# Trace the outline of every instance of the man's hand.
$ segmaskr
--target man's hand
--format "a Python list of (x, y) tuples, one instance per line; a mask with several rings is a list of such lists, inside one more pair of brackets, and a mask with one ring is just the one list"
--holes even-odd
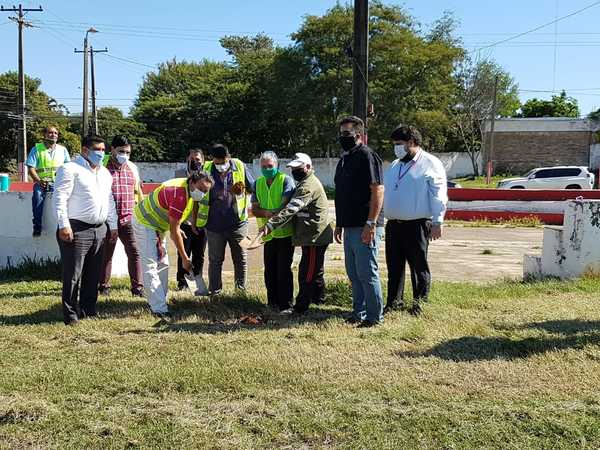
[(180, 228), (180, 233), (182, 237), (183, 240), (186, 240), (187, 238), (187, 236), (185, 232), (181, 229)]
[(234, 184), (233, 184), (231, 188), (231, 192), (235, 195), (241, 195), (245, 193), (245, 186), (243, 182), (238, 182)]
[(375, 239), (376, 227), (374, 226), (364, 225), (361, 235), (361, 240), (363, 244), (368, 245), (370, 246)]
[(430, 240), (433, 241), (441, 238), (442, 236), (442, 225), (440, 224), (433, 224), (431, 227)]
[(182, 265), (182, 266), (185, 271), (185, 272), (190, 273), (192, 272), (192, 264), (191, 260), (186, 256), (188, 255), (181, 255)]
[(259, 234), (262, 234), (262, 236), (267, 236), (272, 230), (266, 225), (259, 230)]
[(66, 227), (64, 228), (60, 228), (59, 231), (59, 237), (62, 241), (67, 242), (72, 242), (73, 240), (73, 233), (71, 228), (70, 227)]
[(342, 243), (343, 230), (344, 229), (340, 227), (336, 227), (334, 231), (334, 238), (337, 243), (340, 244)]
[(157, 249), (158, 259), (161, 260), (165, 257), (166, 253), (166, 250), (163, 245), (161, 240), (159, 238), (157, 241)]
[(198, 229), (195, 223), (192, 223), (191, 225), (191, 229), (194, 234), (198, 235), (200, 234)]
[(36, 185), (37, 183), (41, 188), (46, 189), (48, 185), (48, 182), (44, 180), (40, 179), (36, 181)]
[(110, 230), (109, 238), (109, 242), (111, 243), (115, 243), (117, 241), (118, 237), (118, 230), (116, 229), (112, 230)]

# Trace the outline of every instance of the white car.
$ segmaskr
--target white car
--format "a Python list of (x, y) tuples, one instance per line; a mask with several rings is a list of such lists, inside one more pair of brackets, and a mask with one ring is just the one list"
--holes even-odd
[(595, 177), (586, 167), (574, 166), (557, 166), (533, 169), (521, 178), (513, 178), (501, 180), (498, 184), (496, 188), (508, 189), (593, 189)]

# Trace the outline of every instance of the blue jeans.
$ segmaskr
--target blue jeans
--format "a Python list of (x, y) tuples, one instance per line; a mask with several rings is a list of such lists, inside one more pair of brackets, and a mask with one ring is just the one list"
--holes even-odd
[(383, 320), (383, 297), (379, 275), (377, 258), (379, 244), (382, 238), (383, 228), (377, 227), (374, 241), (369, 245), (364, 244), (361, 239), (362, 227), (345, 227), (343, 231), (343, 236), (346, 271), (352, 286), (353, 308), (353, 319), (379, 322)]
[(32, 198), (33, 230), (37, 232), (41, 232), (42, 226), (42, 220), (45, 200), (47, 192), (51, 192), (54, 190), (51, 187), (46, 189), (42, 188), (39, 184), (35, 183), (33, 187)]

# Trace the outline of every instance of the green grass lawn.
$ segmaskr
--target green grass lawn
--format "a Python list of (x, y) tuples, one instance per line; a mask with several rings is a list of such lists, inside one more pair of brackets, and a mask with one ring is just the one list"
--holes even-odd
[(472, 179), (468, 177), (466, 178), (458, 178), (451, 180), (460, 184), (464, 188), (488, 188), (495, 189), (499, 181), (508, 178), (515, 177), (512, 175), (498, 175), (492, 177), (489, 186), (486, 182), (486, 177), (484, 176), (475, 177)]
[[(417, 320), (402, 312), (392, 313), (381, 327), (361, 331), (342, 322), (349, 309), (348, 286), (338, 282), (328, 287), (328, 305), (312, 309), (306, 317), (288, 320), (269, 313), (259, 295), (200, 300), (178, 292), (173, 299), (174, 322), (170, 325), (158, 324), (142, 301), (129, 298), (124, 282), (99, 304), (100, 318), (83, 322), (77, 327), (65, 327), (61, 321), (59, 281), (0, 282), (0, 448), (98, 448), (304, 449), (495, 448), (599, 448), (600, 438), (600, 280), (590, 279), (573, 282), (550, 281), (538, 283), (499, 282), (491, 285), (436, 283), (423, 317)], [(246, 325), (239, 320), (248, 313), (261, 316), (265, 324)]]

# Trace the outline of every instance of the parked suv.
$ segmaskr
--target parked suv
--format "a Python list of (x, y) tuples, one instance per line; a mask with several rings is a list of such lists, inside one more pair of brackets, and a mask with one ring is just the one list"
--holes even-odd
[(594, 185), (594, 174), (588, 171), (587, 167), (569, 166), (558, 166), (533, 169), (521, 178), (513, 178), (501, 180), (496, 187), (506, 189), (592, 189)]

